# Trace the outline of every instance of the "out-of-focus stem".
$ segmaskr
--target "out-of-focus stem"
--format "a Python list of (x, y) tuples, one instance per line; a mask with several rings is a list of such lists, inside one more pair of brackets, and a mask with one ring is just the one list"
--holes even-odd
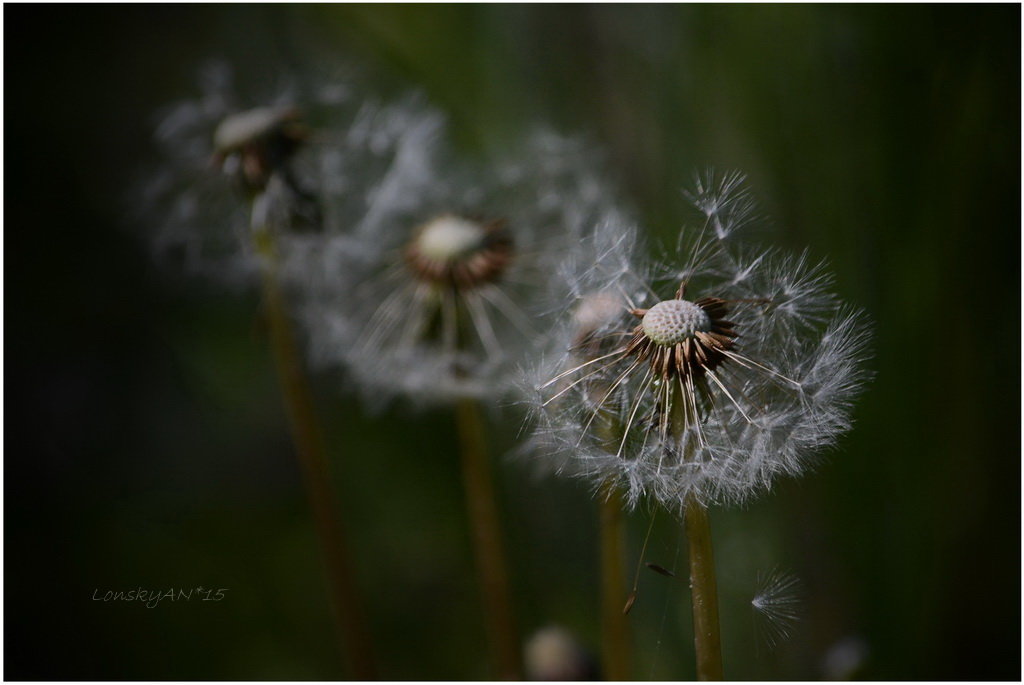
[(296, 345), (283, 295), (278, 282), (276, 252), (272, 237), (267, 231), (258, 230), (253, 233), (257, 248), (263, 257), (263, 297), (269, 324), (270, 338), (292, 436), (327, 567), (332, 610), (338, 630), (342, 650), (349, 662), (354, 680), (373, 680), (376, 675), (364, 611), (358, 594), (336, 496), (332, 487), (322, 434), (315, 412), (312, 395)]
[(484, 608), (485, 621), (492, 657), (499, 678), (510, 680), (520, 680), (520, 647), (512, 607), (509, 582), (492, 475), (486, 448), (483, 423), (479, 406), (475, 400), (464, 398), (457, 401), (456, 412), (466, 502)]
[[(598, 497), (599, 528), (601, 645), (602, 675), (606, 681), (630, 681), (631, 663), (631, 638), (628, 621), (628, 608), (635, 599), (636, 586), (627, 598), (624, 570), (625, 532), (622, 493), (610, 479), (602, 487)], [(615, 453), (623, 438), (623, 425), (614, 414), (605, 411), (595, 423), (595, 429), (608, 453)], [(592, 382), (585, 389), (599, 407), (611, 391), (605, 382)], [(587, 358), (594, 359), (600, 355), (599, 346), (595, 345), (588, 350)]]
[(630, 635), (627, 618), (622, 609), (626, 594), (625, 578), (623, 569), (624, 547), (624, 521), (621, 492), (610, 483), (605, 485), (599, 498), (601, 587), (602, 665), (605, 680), (614, 681), (630, 680)]

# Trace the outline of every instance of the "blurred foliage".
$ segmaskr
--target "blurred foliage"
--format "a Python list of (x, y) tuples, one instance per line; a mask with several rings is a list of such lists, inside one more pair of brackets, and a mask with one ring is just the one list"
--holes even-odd
[[(831, 260), (842, 297), (868, 310), (877, 325), (875, 381), (858, 406), (856, 429), (816, 473), (789, 483), (745, 509), (712, 512), (721, 578), (726, 674), (737, 679), (821, 679), (827, 652), (844, 640), (864, 646), (866, 659), (850, 676), (878, 679), (1020, 679), (1020, 6), (615, 6), (417, 5), (72, 7), (5, 7), (6, 488), (5, 649), (7, 679), (305, 679), (345, 677), (334, 647), (318, 551), (291, 451), (257, 301), (156, 272), (126, 214), (127, 193), (148, 161), (155, 108), (195, 92), (195, 71), (206, 58), (224, 57), (246, 74), (282, 64), (300, 71), (341, 56), (365, 70), (382, 91), (418, 86), (451, 115), (466, 151), (502, 148), (536, 119), (586, 133), (609, 151), (609, 162), (650, 228), (667, 239), (684, 217), (680, 189), (703, 166), (744, 169), (774, 227), (763, 239)], [(487, 672), (449, 413), (367, 415), (326, 376), (317, 379), (320, 414), (328, 424), (337, 483), (352, 530), (385, 677), (396, 679), (481, 679)], [(521, 624), (526, 632), (556, 622), (597, 645), (595, 511), (588, 493), (573, 483), (534, 480), (522, 464), (505, 462), (502, 485)], [(688, 678), (694, 670), (685, 584), (644, 571), (634, 617), (637, 678)], [(757, 573), (777, 565), (794, 571), (804, 583), (804, 616), (790, 641), (771, 652), (757, 639), (749, 603)], [(228, 599), (216, 604), (117, 605), (91, 601), (93, 590), (225, 586)], [(647, 559), (673, 569), (686, 562), (677, 522), (658, 514)], [(492, 416), (496, 457), (512, 445), (520, 417), (507, 407)], [(636, 560), (650, 516), (632, 515), (629, 564)]]

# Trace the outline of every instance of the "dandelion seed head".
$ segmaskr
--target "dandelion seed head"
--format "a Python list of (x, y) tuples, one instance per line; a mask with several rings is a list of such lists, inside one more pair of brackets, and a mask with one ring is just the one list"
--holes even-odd
[[(539, 349), (553, 311), (545, 309), (546, 295), (559, 287), (558, 268), (571, 247), (587, 239), (592, 223), (612, 201), (606, 184), (598, 179), (588, 146), (545, 130), (529, 135), (516, 152), (487, 162), (454, 156), (443, 116), (412, 97), (392, 104), (363, 108), (347, 136), (336, 138), (332, 167), (325, 172), (327, 229), (290, 251), (284, 271), (298, 297), (300, 316), (315, 365), (341, 370), (375, 409), (400, 399), (417, 406), (446, 403), (462, 397), (493, 398), (509, 394), (517, 377), (517, 366)], [(354, 156), (369, 162), (355, 167), (345, 163), (355, 149), (366, 152)]]
[[(301, 88), (295, 74), (259, 72), (249, 84), (227, 64), (219, 61), (207, 64), (199, 72), (197, 95), (169, 105), (159, 111), (153, 136), (158, 156), (133, 195), (135, 213), (156, 261), (183, 272), (204, 277), (226, 286), (241, 288), (254, 284), (262, 259), (252, 245), (253, 203), (259, 194), (272, 193), (279, 246), (289, 240), (291, 229), (321, 229), (324, 218), (320, 209), (320, 169), (324, 164), (323, 130), (348, 124), (356, 101), (351, 90), (328, 75), (323, 81), (305, 74)], [(306, 123), (316, 118), (316, 126)]]
[(741, 502), (770, 488), (779, 477), (803, 474), (850, 426), (850, 410), (867, 377), (864, 367), (869, 333), (862, 313), (843, 305), (828, 289), (831, 281), (823, 266), (807, 258), (743, 244), (740, 228), (752, 217), (753, 205), (737, 174), (702, 178), (694, 195), (701, 223), (682, 231), (675, 250), (656, 261), (645, 257), (631, 225), (614, 215), (595, 226), (592, 243), (582, 243), (559, 264), (561, 303), (550, 304), (555, 311), (584, 306), (596, 294), (618, 302), (618, 313), (586, 328), (569, 316), (550, 333), (543, 361), (530, 368), (525, 383), (535, 428), (529, 453), (546, 468), (587, 481), (596, 490), (610, 481), (622, 489), (630, 506), (652, 499), (677, 512), (691, 496), (704, 504)]

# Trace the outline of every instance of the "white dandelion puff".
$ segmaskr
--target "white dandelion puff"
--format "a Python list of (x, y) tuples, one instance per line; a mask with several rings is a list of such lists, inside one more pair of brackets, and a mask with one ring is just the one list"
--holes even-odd
[[(160, 155), (154, 171), (146, 176), (136, 202), (139, 216), (155, 258), (160, 262), (172, 262), (184, 272), (204, 276), (224, 284), (239, 287), (255, 284), (261, 263), (251, 235), (255, 220), (270, 218), (288, 232), (321, 229), (319, 169), (324, 163), (321, 124), (336, 125), (350, 117), (355, 109), (351, 90), (328, 76), (321, 85), (301, 85), (296, 75), (282, 74), (270, 79), (271, 87), (247, 88), (236, 83), (238, 79), (229, 64), (211, 61), (200, 72), (198, 97), (180, 101), (162, 109), (153, 135)], [(275, 217), (252, 217), (252, 200), (272, 194)], [(317, 127), (307, 123), (315, 118)]]
[(796, 625), (801, 618), (802, 596), (802, 584), (794, 574), (778, 569), (774, 569), (768, 572), (759, 572), (755, 593), (751, 601), (751, 606), (754, 613), (758, 632), (771, 649), (790, 638)]
[(371, 680), (375, 672), (358, 593), (354, 587), (339, 512), (330, 483), (328, 461), (307, 381), (293, 340), (288, 311), (278, 279), (278, 255), (291, 251), (289, 244), (306, 230), (320, 231), (324, 228), (316, 188), (319, 144), (316, 129), (308, 128), (304, 116), (323, 104), (334, 113), (345, 98), (345, 89), (332, 86), (322, 91), (285, 88), (268, 100), (238, 104), (232, 96), (230, 70), (218, 65), (207, 70), (203, 98), (178, 104), (167, 113), (156, 132), (164, 153), (163, 165), (146, 188), (144, 204), (157, 255), (179, 252), (186, 269), (215, 277), (222, 282), (248, 285), (250, 277), (261, 271), (263, 303), (296, 453), (327, 562), (333, 608), (341, 639), (356, 679)]
[[(702, 504), (739, 502), (769, 488), (779, 475), (799, 475), (850, 426), (850, 408), (866, 377), (863, 367), (869, 334), (862, 313), (841, 304), (827, 289), (831, 281), (824, 266), (774, 250), (757, 251), (737, 243), (737, 234), (752, 215), (753, 206), (737, 175), (727, 174), (720, 180), (704, 178), (692, 196), (702, 219), (699, 227), (683, 230), (675, 252), (653, 267), (639, 257), (636, 245), (622, 244), (597, 256), (584, 250), (585, 262), (568, 257), (559, 273), (571, 282), (563, 288), (563, 308), (577, 317), (563, 315), (551, 337), (545, 362), (532, 369), (532, 404), (538, 422), (533, 451), (559, 471), (588, 480), (596, 489), (611, 482), (622, 490), (631, 506), (648, 497), (678, 512), (691, 496)], [(594, 296), (619, 300), (618, 310), (594, 331), (581, 329), (581, 316)], [(615, 245), (615, 235), (633, 237), (634, 230), (614, 220), (594, 230), (602, 244)]]
[(286, 272), (300, 298), (300, 313), (315, 364), (345, 369), (371, 405), (379, 406), (399, 397), (421, 404), (503, 395), (515, 379), (516, 366), (538, 346), (544, 326), (538, 325), (545, 314), (537, 304), (556, 279), (560, 264), (610, 200), (607, 186), (594, 171), (594, 157), (582, 142), (543, 130), (528, 136), (517, 154), (489, 166), (456, 159), (445, 136), (443, 117), (427, 107), (411, 107), (408, 102), (360, 113), (361, 128), (339, 142), (339, 159), (361, 158), (350, 149), (372, 150), (377, 163), (363, 168), (359, 186), (328, 173), (327, 211), (335, 217), (326, 233), (297, 241), (286, 262)]

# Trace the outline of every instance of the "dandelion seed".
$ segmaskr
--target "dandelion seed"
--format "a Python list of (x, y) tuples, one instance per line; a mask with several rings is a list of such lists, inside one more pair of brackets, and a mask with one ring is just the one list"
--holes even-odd
[(703, 176), (699, 175), (695, 178), (693, 190), (683, 193), (707, 219), (718, 239), (724, 239), (744, 227), (755, 218), (756, 205), (750, 192), (744, 185), (744, 176), (736, 171), (727, 172), (719, 178), (713, 170), (708, 170)]
[(674, 573), (657, 564), (650, 562), (646, 562), (645, 564), (647, 568), (661, 575), (668, 577), (675, 577)]
[(774, 648), (789, 638), (800, 617), (801, 597), (801, 584), (798, 578), (790, 573), (776, 569), (769, 572), (758, 574), (757, 587), (751, 602), (757, 621), (758, 630), (770, 648)]
[(625, 616), (629, 614), (639, 594), (635, 591), (632, 591), (628, 596), (627, 600), (623, 608), (622, 612)]

